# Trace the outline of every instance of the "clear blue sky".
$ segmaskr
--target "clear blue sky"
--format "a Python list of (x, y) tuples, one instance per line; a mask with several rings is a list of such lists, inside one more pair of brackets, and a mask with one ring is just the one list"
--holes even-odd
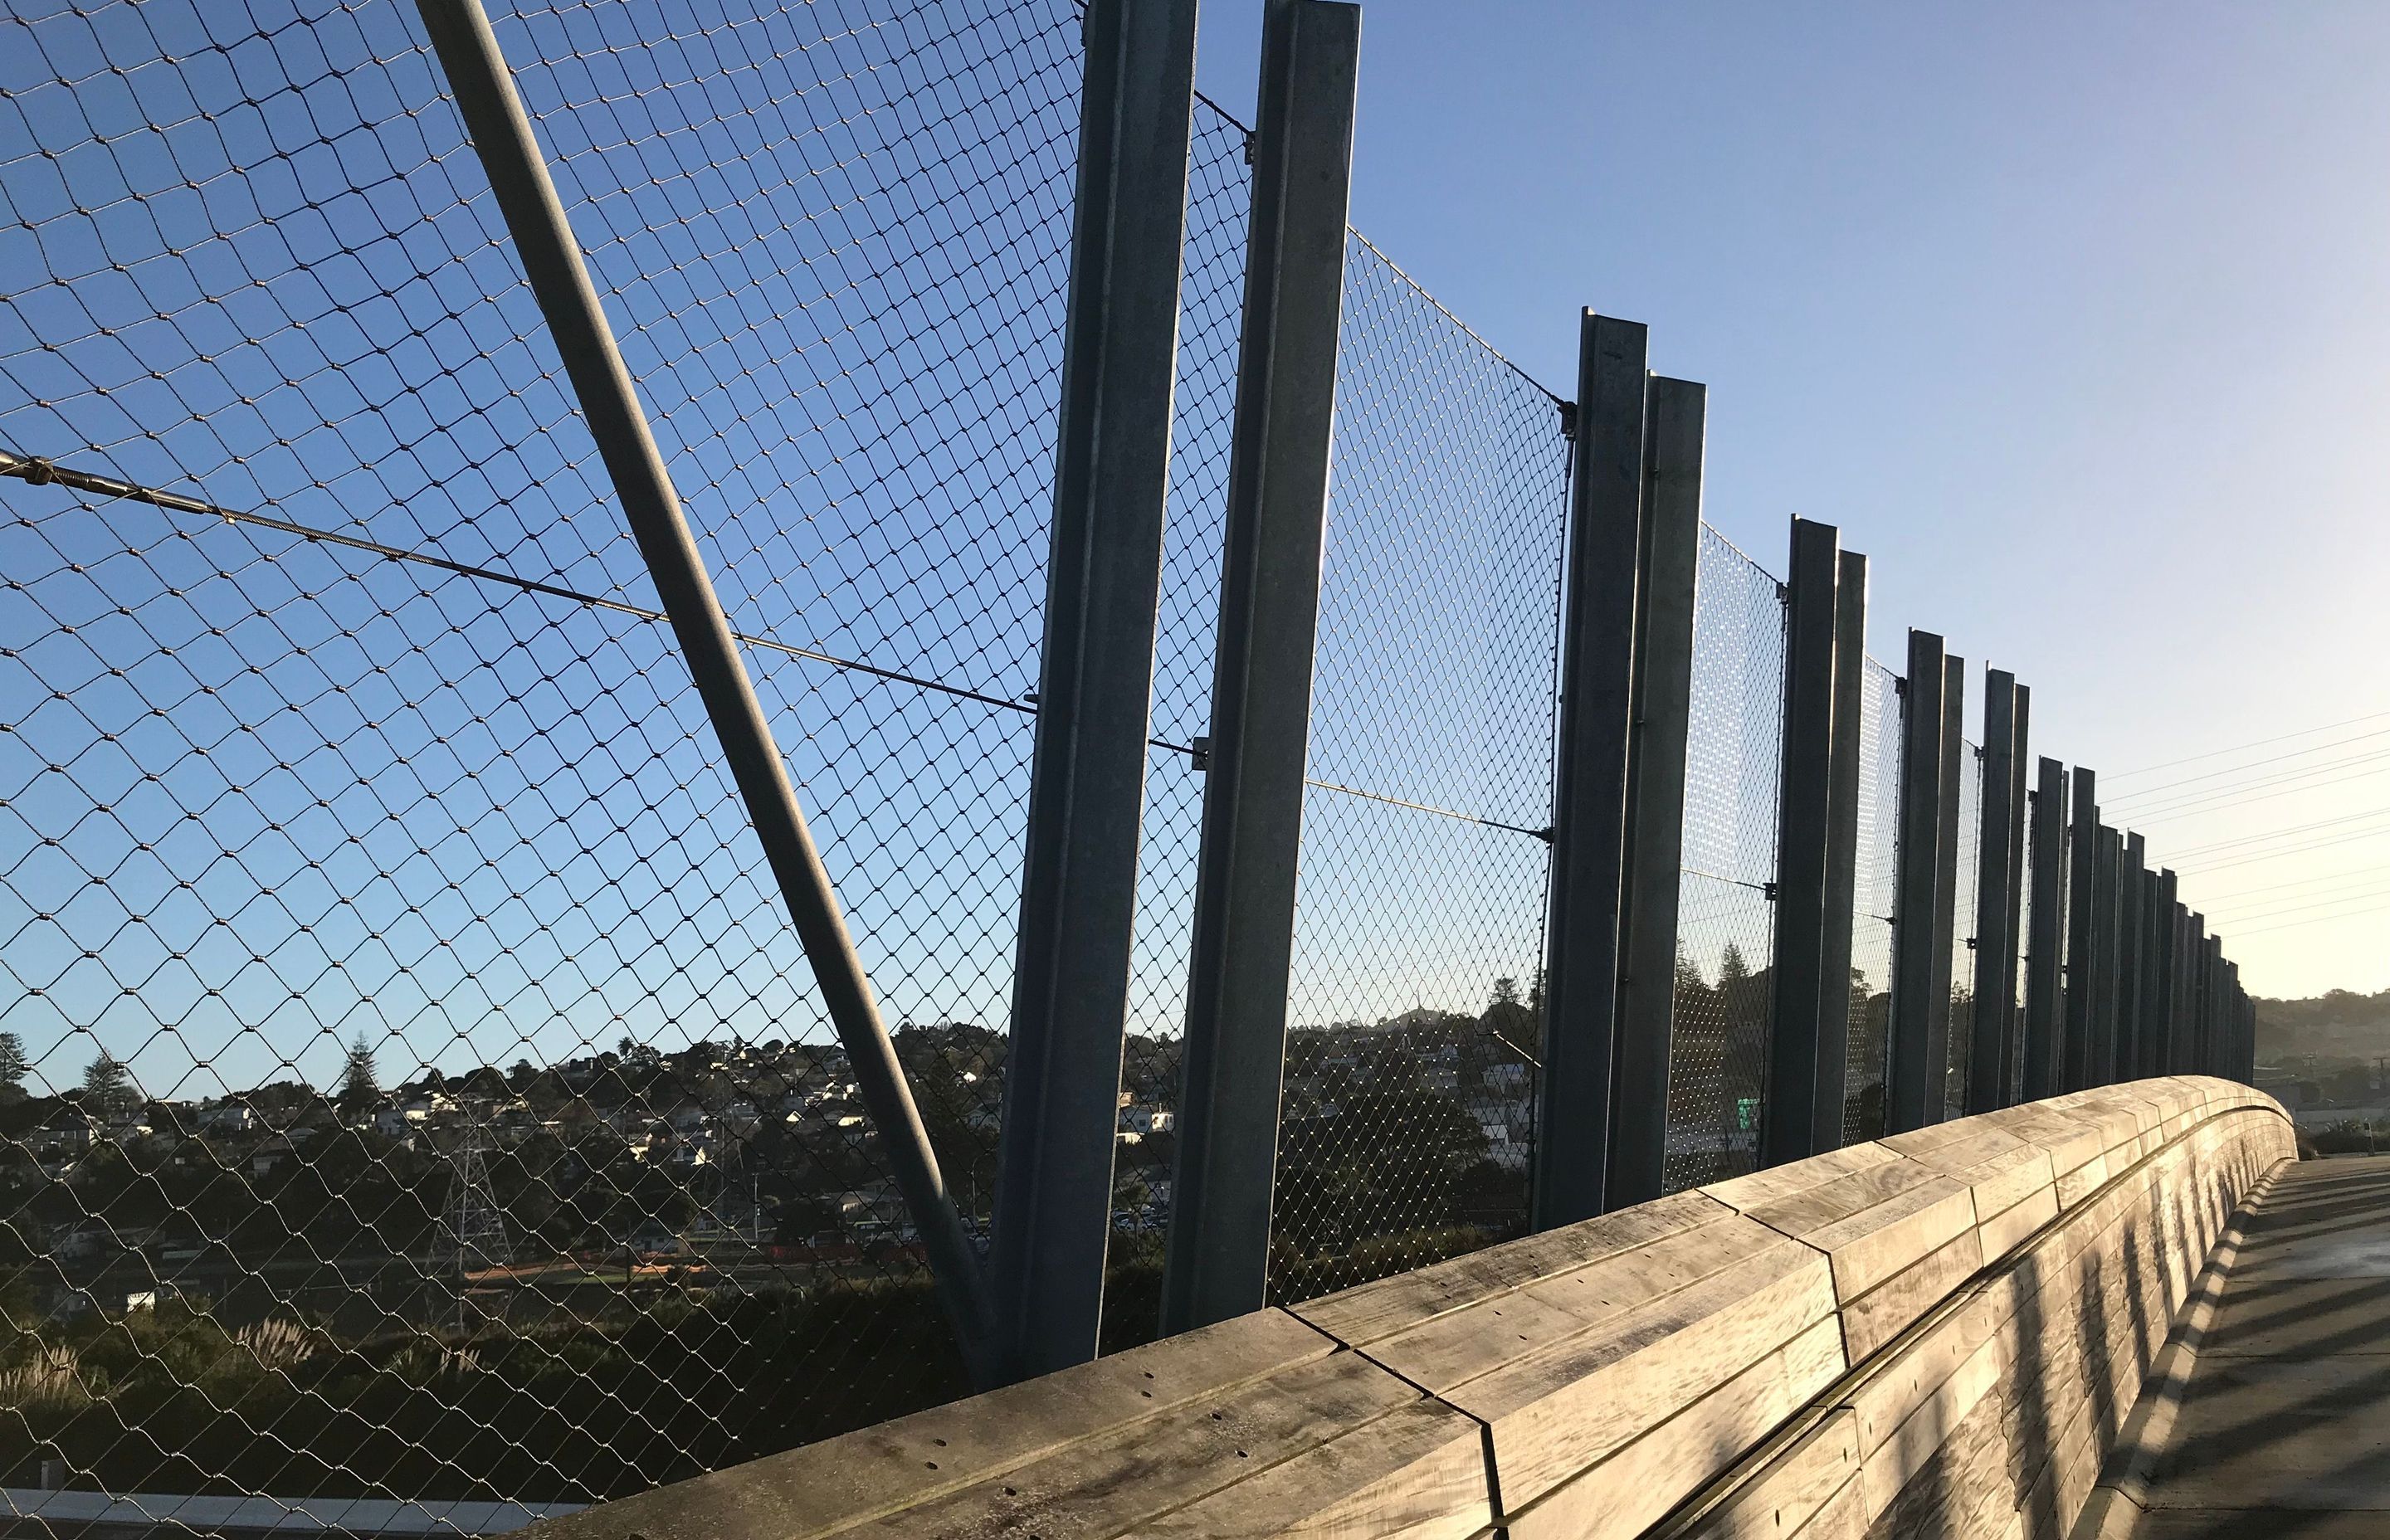
[[(1831, 520), (1875, 559), (1873, 645), (1895, 664), (1912, 622), (2034, 685), (2036, 747), (2112, 774), (2259, 743), (2112, 786), (2113, 817), (2145, 828), (2267, 992), (2390, 985), (2390, 690), (2380, 687), (2384, 289), (2390, 10), (1813, 12), (1381, 3), (1367, 9), (1355, 223), (1432, 293), (1547, 385), (1569, 391), (1579, 304), (1650, 322), (1656, 366), (1712, 386), (1708, 517), (1778, 568), (1788, 515)], [(160, 1093), (336, 1071), (353, 1032), (386, 1040), (385, 1069), (563, 1055), (621, 1036), (819, 1032), (815, 1002), (682, 676), (644, 623), (268, 535), (11, 482), (1, 524), (0, 954), (9, 1020), (58, 1082), (106, 1046)], [(1000, 705), (1033, 687), (1074, 109), (1069, 0), (1041, 0), (993, 32), (860, 1), (662, 37), (635, 7), (541, 11), (503, 30), (723, 588), (742, 626), (1000, 698), (990, 707), (758, 652), (762, 688), (893, 1016), (1003, 1018), (1029, 718)], [(0, 441), (251, 508), (637, 599), (646, 592), (479, 177), (400, 0), (275, 31), (187, 0), (88, 18), (54, 6), (0, 55)], [(1347, 369), (1315, 769), (1399, 797), (1516, 820), (1479, 772), (1541, 773), (1539, 644), (1497, 643), (1480, 617), (1536, 618), (1556, 506), (1548, 404), (1423, 320), (1425, 302), (1358, 262), (1352, 337), (1444, 350)], [(1297, 1019), (1465, 1004), (1536, 957), (1534, 865), (1356, 801), (1313, 823)], [(1216, 131), (1199, 146), (1198, 269), (1221, 276), (1185, 357), (1180, 493), (1222, 468), (1240, 160)], [(1163, 754), (1149, 836), (1137, 1020), (1175, 1021), (1197, 783)], [(1180, 733), (1201, 722), (1210, 539), (1177, 498), (1160, 721)], [(1200, 75), (1232, 112), (1251, 104), (1259, 0), (1210, 0)], [(1438, 475), (1468, 468), (1471, 516), (1514, 545), (1456, 554)]]
[[(1710, 384), (1707, 515), (1724, 533), (1779, 567), (1788, 515), (1826, 519), (1872, 558), (1871, 647), (1897, 667), (1907, 625), (1941, 630), (1969, 661), (2013, 668), (2032, 687), (2037, 750), (2114, 774), (2387, 709), (2390, 392), (2390, 7), (2368, 5), (1833, 6), (1502, 4), (1469, 7), (1377, 0), (1366, 6), (1354, 220), (1454, 311), (1551, 387), (1571, 390), (1574, 308), (1583, 303), (1651, 324), (1654, 368)], [(2185, 894), (2253, 933), (2232, 948), (2264, 991), (2390, 986), (2390, 913), (2254, 932), (2294, 918), (2261, 890), (2294, 880), (2361, 910), (2390, 901), (2390, 837), (2185, 876)], [(2259, 802), (2227, 802), (2159, 823), (2159, 795), (2143, 802), (2153, 854), (2362, 813), (2390, 802), (2390, 779), (2357, 764)], [(1200, 79), (1231, 110), (1251, 104), (1258, 3), (1206, 0)], [(2389, 719), (2116, 783), (2123, 794), (2390, 725)], [(2217, 790), (2377, 749), (2384, 738), (2209, 782)]]

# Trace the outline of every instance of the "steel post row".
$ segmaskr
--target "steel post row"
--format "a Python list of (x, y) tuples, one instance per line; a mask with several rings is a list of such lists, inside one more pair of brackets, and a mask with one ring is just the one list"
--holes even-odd
[(1334, 405), (1357, 80), (1360, 8), (1326, 0), (1277, 0), (1266, 12), (1255, 134), (1244, 315), (1231, 443), (1211, 731), (1190, 949), (1177, 1161), (1163, 1279), (1163, 1329), (1178, 1332), (1260, 1309), (1265, 1304)]

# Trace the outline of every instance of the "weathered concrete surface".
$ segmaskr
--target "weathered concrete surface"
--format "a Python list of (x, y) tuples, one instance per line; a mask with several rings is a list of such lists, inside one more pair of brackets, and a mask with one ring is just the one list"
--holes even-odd
[(2223, 1273), (2215, 1315), (2190, 1361), (2178, 1407), (2134, 1493), (2141, 1512), (2113, 1514), (2102, 1534), (2149, 1540), (2291, 1536), (2324, 1540), (2390, 1535), (2390, 1157), (2311, 1162), (2285, 1169), (2248, 1213), (2239, 1254)]

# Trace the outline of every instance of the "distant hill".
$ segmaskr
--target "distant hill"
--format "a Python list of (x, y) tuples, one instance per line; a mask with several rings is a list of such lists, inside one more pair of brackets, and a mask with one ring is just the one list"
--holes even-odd
[(2255, 998), (2257, 1059), (2273, 1062), (2284, 1057), (2302, 1055), (2365, 1061), (2390, 1055), (2390, 989), (2371, 995), (2337, 989), (2316, 997), (2298, 999)]

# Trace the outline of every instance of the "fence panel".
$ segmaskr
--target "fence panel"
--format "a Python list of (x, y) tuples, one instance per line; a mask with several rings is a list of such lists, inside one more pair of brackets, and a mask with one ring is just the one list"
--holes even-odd
[[(953, 1394), (959, 1369), (803, 959), (410, 8), (392, 0), (226, 8), (154, 0), (19, 11), (0, 36), (0, 252), (18, 283), (0, 308), (0, 447), (171, 494), (166, 504), (82, 491), (41, 467), (0, 485), (7, 587), (0, 592), (0, 974), (31, 1068), (1, 1110), (8, 1482), (54, 1457), (78, 1487), (580, 1502), (766, 1452)], [(496, 20), (783, 745), (787, 748), (960, 1202), (984, 1222), (1012, 952), (1077, 114), (1077, 12), (1063, 0), (907, 10), (704, 3), (657, 8), (562, 5)]]
[(1982, 780), (1985, 760), (1980, 746), (1961, 737), (1960, 746), (1957, 849), (1956, 903), (1952, 939), (1947, 1116), (1965, 1116), (1974, 1018), (1973, 955), (1977, 944), (1976, 903), (1980, 874)]
[(1204, 786), (1194, 746), (1210, 728), (1227, 492), (1241, 327), (1251, 172), (1244, 158), (1249, 129), (1201, 98), (1194, 109), (1164, 560), (1161, 588), (1128, 1034), (1124, 1054), (1124, 1125), (1116, 1159), (1116, 1207), (1110, 1255), (1103, 1338), (1107, 1352), (1150, 1339), (1158, 1327), (1163, 1237), (1167, 1225), (1176, 1138), (1170, 1122), (1177, 1098)]
[(1353, 237), (1348, 262), (1318, 644), (1271, 1283), (1273, 1299), (1304, 1298), (1502, 1238), (1523, 1226), (1548, 861), (1558, 618), (1567, 452), (1555, 399), (1461, 325), (1365, 239)]
[(1862, 664), (1859, 815), (1857, 843), (1854, 929), (1844, 1143), (1878, 1138), (1883, 1131), (1895, 910), (1898, 855), (1898, 803), (1902, 751), (1900, 679), (1870, 656)]
[(1772, 999), (1773, 912), (1784, 683), (1785, 610), (1780, 583), (1705, 524), (1702, 533), (1697, 580), (1675, 1020), (1672, 1033), (1666, 1185), (1673, 1191), (1749, 1171), (1755, 1161)]

